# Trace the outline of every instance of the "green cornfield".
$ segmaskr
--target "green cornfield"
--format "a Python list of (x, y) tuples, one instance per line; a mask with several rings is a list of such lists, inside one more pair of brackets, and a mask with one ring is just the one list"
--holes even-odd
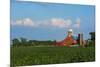
[(34, 65), (49, 64), (54, 64), (63, 63), (67, 63), (82, 62), (88, 62), (95, 61), (95, 48), (93, 47), (85, 47), (87, 48), (79, 47), (63, 47), (59, 46), (61, 47), (55, 46), (46, 46), (38, 47), (32, 46), (29, 46), (25, 47), (11, 47), (11, 59), (10, 57), (11, 61), (10, 64), (12, 67), (15, 66), (19, 66), (30, 65)]

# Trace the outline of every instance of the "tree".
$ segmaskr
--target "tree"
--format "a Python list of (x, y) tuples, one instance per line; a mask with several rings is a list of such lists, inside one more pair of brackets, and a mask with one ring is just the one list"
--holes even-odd
[(27, 39), (25, 38), (20, 38), (20, 39), (22, 43), (27, 42)]
[(14, 46), (19, 46), (20, 45), (20, 41), (16, 38), (12, 40), (13, 47)]
[(22, 36), (20, 39), (22, 47), (23, 46), (29, 45), (28, 44), (27, 39), (26, 38), (22, 38)]
[(95, 44), (95, 32), (91, 32), (89, 33), (91, 36), (91, 41), (88, 43), (94, 46)]
[(94, 41), (95, 39), (95, 32), (91, 32), (89, 33), (91, 36), (91, 40)]

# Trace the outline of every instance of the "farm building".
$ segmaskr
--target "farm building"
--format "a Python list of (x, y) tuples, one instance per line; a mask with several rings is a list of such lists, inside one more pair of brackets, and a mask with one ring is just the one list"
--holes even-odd
[(67, 36), (64, 40), (56, 42), (56, 45), (63, 46), (70, 46), (68, 47), (74, 46), (78, 46), (78, 44), (82, 46), (84, 46), (85, 41), (83, 39), (83, 34), (81, 33), (78, 34), (78, 36), (74, 36), (73, 34), (73, 30), (71, 29), (69, 29), (67, 33)]

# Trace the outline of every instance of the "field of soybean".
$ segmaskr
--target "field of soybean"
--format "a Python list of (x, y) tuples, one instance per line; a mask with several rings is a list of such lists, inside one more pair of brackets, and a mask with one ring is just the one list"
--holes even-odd
[(93, 47), (85, 47), (87, 48), (79, 47), (63, 47), (59, 46), (61, 47), (57, 46), (44, 46), (38, 47), (32, 46), (29, 46), (25, 47), (11, 47), (11, 59), (10, 57), (11, 61), (11, 66), (18, 66), (31, 65), (35, 65), (48, 64), (52, 64), (65, 63), (69, 63), (82, 62), (86, 62), (95, 61), (95, 48)]

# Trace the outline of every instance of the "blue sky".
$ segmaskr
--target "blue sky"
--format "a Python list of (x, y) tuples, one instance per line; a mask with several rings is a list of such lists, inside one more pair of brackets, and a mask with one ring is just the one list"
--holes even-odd
[(89, 32), (95, 31), (95, 6), (91, 5), (93, 6), (87, 5), (80, 5), (64, 4), (58, 4), (44, 3), (28, 2), (20, 2), (14, 1), (12, 0), (11, 3), (11, 39), (13, 38), (17, 38), (24, 37), (28, 39), (41, 40), (62, 40), (67, 36), (66, 32), (67, 34), (68, 29), (72, 28), (74, 32), (74, 35), (76, 35), (80, 32), (83, 32), (85, 40), (86, 39), (90, 37), (89, 34)]

